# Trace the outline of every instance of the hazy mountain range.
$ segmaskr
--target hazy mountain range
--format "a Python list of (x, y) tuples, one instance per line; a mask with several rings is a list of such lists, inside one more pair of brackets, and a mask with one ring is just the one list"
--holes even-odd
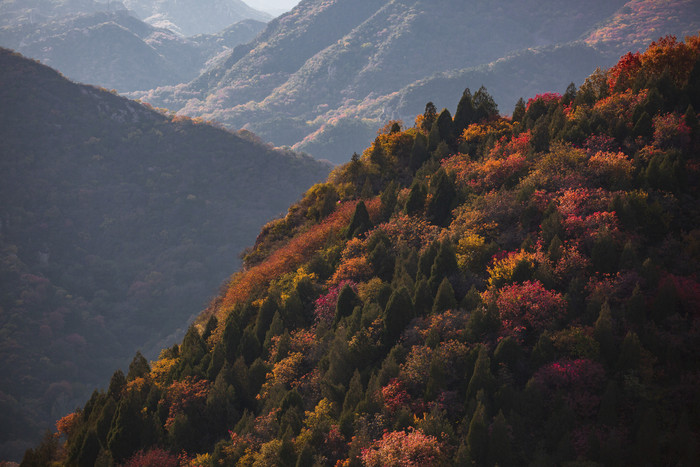
[(231, 132), (202, 123), (168, 116), (98, 88), (71, 83), (46, 66), (0, 49), (0, 311), (0, 458), (17, 458), (31, 441), (107, 379), (114, 366), (123, 366), (138, 348), (151, 358), (186, 328), (187, 321), (208, 299), (239, 263), (238, 255), (253, 242), (261, 224), (282, 212), (313, 183), (326, 177), (329, 167), (308, 157), (272, 149), (251, 134)]

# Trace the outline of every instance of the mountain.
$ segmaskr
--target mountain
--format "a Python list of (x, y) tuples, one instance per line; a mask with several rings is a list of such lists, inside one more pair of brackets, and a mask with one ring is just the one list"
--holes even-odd
[(626, 54), (609, 69), (598, 69), (580, 85), (519, 100), (509, 117), (500, 116), (494, 98), (483, 88), (463, 91), (454, 114), (427, 104), (411, 128), (389, 120), (366, 150), (332, 172), (326, 183), (316, 184), (280, 218), (265, 225), (238, 270), (188, 330), (181, 343), (165, 349), (150, 363), (137, 353), (126, 371), (119, 370), (77, 410), (57, 422), (57, 433), (26, 453), (24, 464), (101, 465), (362, 465), (366, 466), (527, 465), (697, 465), (700, 461), (700, 359), (700, 119), (700, 34), (680, 42), (670, 36), (652, 42), (645, 51)]
[[(538, 48), (540, 59), (551, 63), (556, 57), (546, 57), (548, 50), (577, 40), (584, 44), (568, 45), (570, 51), (582, 54), (575, 72), (562, 65), (555, 76), (540, 74), (546, 81), (532, 83), (532, 91), (551, 90), (550, 82), (562, 92), (571, 81), (580, 83), (594, 68), (584, 69), (584, 65), (611, 66), (619, 57), (620, 51), (604, 45), (618, 37), (603, 32), (624, 27), (629, 47), (640, 47), (649, 40), (666, 34), (686, 35), (696, 32), (700, 27), (696, 9), (691, 1), (660, 2), (646, 1), (578, 2), (570, 0), (535, 2), (510, 0), (496, 4), (484, 1), (429, 0), (303, 0), (291, 11), (270, 22), (265, 32), (244, 48), (240, 48), (218, 67), (208, 70), (189, 84), (159, 89), (137, 95), (144, 100), (187, 115), (213, 119), (233, 128), (246, 128), (279, 145), (294, 145), (298, 148), (314, 148), (314, 155), (338, 162), (346, 161), (353, 150), (359, 150), (371, 141), (372, 129), (388, 115), (407, 121), (423, 109), (416, 107), (398, 113), (394, 107), (377, 105), (393, 98), (408, 86), (415, 86), (437, 74), (464, 75), (470, 68), (494, 66), (514, 55), (527, 54)], [(486, 86), (500, 105), (510, 107), (518, 88), (514, 81), (492, 74), (493, 81), (460, 83), (457, 88)], [(537, 62), (525, 62), (526, 68), (517, 71), (520, 75), (538, 76)], [(605, 57), (593, 63), (591, 47)], [(449, 102), (458, 101), (461, 90), (450, 97)], [(422, 101), (434, 98), (429, 94), (423, 94)], [(501, 83), (510, 83), (510, 88), (501, 88)], [(359, 124), (355, 116), (366, 120)]]
[(142, 19), (150, 24), (175, 31), (185, 36), (191, 36), (199, 34), (212, 34), (224, 29), (234, 23), (247, 19), (253, 19), (259, 21), (267, 21), (272, 18), (269, 14), (253, 9), (241, 0), (123, 0), (124, 6), (133, 11)]
[(246, 0), (247, 4), (257, 9), (270, 13), (274, 17), (278, 16), (290, 10), (299, 3), (299, 0)]
[(137, 349), (154, 359), (159, 349), (182, 337), (186, 323), (239, 263), (238, 254), (252, 242), (261, 225), (281, 212), (311, 184), (328, 176), (329, 167), (310, 158), (274, 149), (246, 131), (233, 133), (199, 121), (164, 114), (101, 89), (72, 83), (49, 68), (4, 49), (0, 50), (0, 328), (0, 458), (17, 457), (57, 418), (69, 412), (118, 366), (123, 366)]
[(118, 9), (121, 5), (119, 2), (106, 0), (103, 2), (99, 2), (92, 0), (0, 0), (0, 26), (13, 26), (26, 23), (41, 23), (65, 16), (84, 13), (92, 13), (100, 11), (104, 11), (111, 7)]
[(263, 29), (264, 23), (253, 20), (245, 20), (234, 24), (216, 35), (202, 35), (187, 39), (169, 30), (150, 26), (123, 10), (116, 12), (101, 12), (68, 15), (42, 23), (23, 22), (17, 25), (0, 27), (0, 45), (17, 51), (61, 71), (64, 75), (74, 80), (98, 85), (123, 92), (150, 89), (161, 85), (176, 84), (194, 79), (205, 69), (209, 61), (243, 43), (249, 42)]

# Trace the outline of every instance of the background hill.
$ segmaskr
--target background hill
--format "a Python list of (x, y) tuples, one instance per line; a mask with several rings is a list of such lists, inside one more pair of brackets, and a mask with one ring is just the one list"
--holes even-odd
[(185, 118), (173, 118), (95, 87), (74, 84), (47, 67), (3, 49), (0, 54), (0, 252), (0, 396), (0, 458), (17, 457), (56, 418), (69, 411), (118, 366), (123, 366), (138, 348), (151, 357), (181, 334), (186, 322), (239, 263), (238, 254), (253, 241), (260, 225), (281, 212), (312, 183), (326, 177), (328, 166), (287, 151), (274, 150), (247, 132), (235, 133)]
[(493, 99), (484, 89), (462, 91), (455, 114), (427, 105), (411, 127), (388, 121), (367, 149), (333, 170), (327, 182), (314, 185), (284, 216), (265, 225), (238, 271), (188, 330), (181, 343), (165, 349), (150, 363), (137, 354), (127, 369), (115, 371), (106, 390), (95, 391), (82, 408), (58, 421), (56, 433), (25, 454), (26, 466), (57, 461), (70, 465), (253, 465), (302, 466), (693, 465), (700, 463), (700, 280), (700, 122), (700, 34), (680, 42), (670, 36), (652, 42), (643, 53), (627, 53), (612, 68), (595, 71), (580, 85), (518, 101), (509, 117), (500, 116)]
[[(516, 103), (510, 98), (520, 92), (522, 96), (553, 89), (563, 91), (571, 81), (579, 83), (594, 70), (588, 67), (611, 65), (619, 58), (621, 47), (604, 45), (620, 38), (613, 31), (625, 30), (625, 50), (634, 49), (663, 34), (675, 34), (680, 37), (696, 32), (700, 26), (697, 10), (691, 1), (658, 2), (648, 1), (578, 2), (567, 0), (540, 2), (509, 1), (495, 5), (491, 2), (444, 0), (323, 1), (304, 0), (293, 10), (270, 22), (264, 34), (232, 54), (228, 60), (186, 85), (164, 88), (137, 95), (147, 101), (189, 115), (214, 119), (234, 128), (245, 127), (278, 145), (293, 145), (313, 151), (313, 155), (341, 162), (370, 142), (376, 127), (387, 118), (411, 119), (421, 108), (398, 110), (390, 104), (408, 85), (420, 90), (420, 83), (436, 74), (466, 77), (470, 68), (490, 65), (514, 55), (528, 54), (528, 49), (539, 48), (538, 58), (548, 64), (564, 54), (546, 56), (553, 47), (584, 39), (584, 44), (570, 45), (569, 50), (580, 64), (574, 70), (564, 66), (552, 66), (553, 76), (541, 72), (539, 61), (518, 61), (517, 75), (547, 77), (546, 81), (530, 80), (524, 88), (492, 72), (486, 82), (463, 82), (446, 90), (486, 85), (499, 104), (508, 108)], [(438, 107), (460, 99), (457, 91)], [(593, 53), (586, 44), (603, 55), (593, 62)], [(418, 102), (435, 98), (426, 92)], [(346, 146), (354, 139), (355, 147)]]
[(199, 34), (211, 34), (216, 33), (234, 23), (247, 19), (262, 21), (269, 21), (272, 17), (267, 13), (253, 9), (241, 0), (123, 0), (122, 2), (126, 8), (135, 12), (139, 18), (154, 26), (167, 28), (186, 36), (191, 36)]
[(160, 85), (181, 83), (195, 78), (205, 69), (209, 61), (243, 43), (249, 42), (264, 28), (265, 23), (250, 19), (237, 22), (215, 35), (201, 35), (191, 38), (185, 38), (167, 29), (157, 28), (142, 22), (122, 9), (118, 12), (101, 12), (69, 15), (39, 23), (22, 22), (0, 28), (0, 45), (17, 51), (61, 71), (64, 75), (76, 81), (98, 85), (123, 92), (150, 89)]

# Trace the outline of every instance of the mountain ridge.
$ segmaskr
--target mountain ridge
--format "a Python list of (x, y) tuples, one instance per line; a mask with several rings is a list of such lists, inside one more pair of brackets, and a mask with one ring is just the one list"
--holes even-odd
[(90, 394), (88, 389), (107, 377), (106, 368), (123, 365), (137, 348), (152, 359), (160, 348), (182, 335), (184, 323), (192, 318), (192, 309), (202, 306), (239, 261), (238, 254), (251, 242), (260, 226), (301, 195), (308, 185), (326, 176), (329, 166), (291, 152), (274, 149), (248, 132), (232, 132), (186, 118), (169, 115), (95, 87), (72, 83), (54, 70), (5, 49), (0, 49), (0, 148), (4, 156), (0, 162), (0, 274), (3, 278), (0, 290), (0, 352), (2, 360), (0, 456), (17, 458), (57, 418), (73, 409), (77, 402)]

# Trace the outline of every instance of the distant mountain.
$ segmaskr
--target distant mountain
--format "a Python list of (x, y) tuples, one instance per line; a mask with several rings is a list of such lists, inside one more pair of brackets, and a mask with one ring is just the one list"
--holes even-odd
[[(569, 51), (581, 53), (580, 64), (607, 66), (617, 60), (619, 51), (604, 47), (606, 36), (596, 39), (595, 32), (600, 26), (626, 25), (634, 44), (641, 45), (649, 33), (682, 35), (694, 32), (700, 27), (692, 2), (652, 2), (548, 0), (544, 2), (513, 0), (498, 2), (451, 0), (304, 0), (291, 11), (270, 22), (265, 31), (246, 47), (240, 47), (226, 60), (190, 83), (139, 94), (144, 100), (189, 115), (214, 119), (234, 128), (244, 127), (279, 145), (295, 145), (300, 148), (314, 148), (314, 154), (339, 162), (347, 159), (350, 151), (359, 150), (368, 143), (367, 136), (384, 115), (407, 119), (422, 111), (424, 103), (401, 112), (390, 106), (382, 107), (382, 116), (376, 115), (377, 103), (393, 99), (404, 87), (415, 86), (437, 74), (459, 75), (472, 68), (491, 64), (536, 49), (538, 59), (551, 62), (555, 57), (566, 58), (563, 54), (548, 56), (553, 47), (588, 37), (587, 45), (570, 45)], [(592, 70), (578, 65), (575, 72), (562, 65), (553, 77), (539, 72), (537, 63), (516, 60), (519, 76), (542, 76), (547, 82), (530, 82), (536, 89), (563, 89), (572, 81), (581, 82)], [(508, 81), (492, 73), (489, 81), (461, 82), (461, 89), (486, 85), (501, 105), (512, 106), (516, 87), (513, 83), (500, 86)], [(653, 6), (655, 15), (636, 15), (633, 25), (621, 18), (627, 13)], [(340, 125), (359, 130), (349, 135), (332, 131)], [(344, 121), (349, 114), (367, 120), (359, 128), (357, 120)], [(595, 54), (589, 47), (605, 53), (598, 61), (591, 60)], [(426, 92), (417, 102), (432, 99)], [(459, 90), (448, 102), (454, 102), (461, 95)], [(357, 142), (351, 147), (346, 145), (348, 140)], [(646, 33), (635, 36), (631, 30)]]
[(269, 14), (253, 9), (241, 0), (123, 0), (123, 4), (129, 9), (135, 12), (141, 19), (154, 26), (167, 28), (175, 31), (185, 36), (216, 33), (234, 23), (247, 19), (252, 19), (260, 21), (267, 21), (272, 18)]
[(97, 385), (102, 384), (117, 365), (123, 367), (138, 348), (150, 358), (180, 335), (189, 317), (203, 305), (239, 263), (238, 254), (253, 241), (261, 225), (284, 210), (312, 184), (328, 175), (329, 167), (310, 158), (271, 148), (246, 131), (234, 133), (186, 118), (173, 118), (98, 88), (74, 84), (47, 67), (0, 48), (0, 266), (0, 446), (0, 459), (15, 458), (61, 415), (67, 413)]
[(15, 26), (21, 24), (28, 23), (32, 24), (41, 23), (69, 15), (84, 13), (92, 13), (100, 11), (123, 9), (123, 5), (117, 1), (104, 0), (102, 3), (94, 0), (0, 0), (0, 26)]
[(0, 45), (13, 49), (59, 70), (66, 76), (76, 81), (98, 85), (123, 92), (149, 89), (162, 85), (175, 84), (191, 80), (200, 74), (211, 60), (240, 44), (251, 41), (262, 29), (265, 23), (253, 20), (245, 20), (232, 25), (224, 31), (212, 36), (203, 35), (187, 39), (169, 30), (151, 26), (130, 15), (125, 9), (118, 12), (102, 12), (69, 15), (41, 23), (22, 22), (18, 25), (0, 27)]

